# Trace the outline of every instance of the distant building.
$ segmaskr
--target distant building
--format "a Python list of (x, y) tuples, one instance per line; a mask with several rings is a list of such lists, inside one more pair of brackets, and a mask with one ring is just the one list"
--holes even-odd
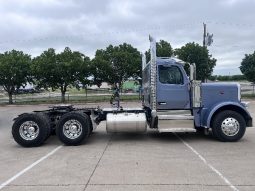
[(122, 88), (124, 92), (139, 92), (140, 86), (136, 81), (132, 80), (127, 80), (129, 81), (124, 82)]
[[(101, 86), (100, 85), (100, 89), (111, 89), (112, 86), (105, 82), (103, 82)], [(91, 89), (99, 89), (99, 87), (97, 85), (93, 85), (87, 88)]]
[[(122, 90), (125, 92), (139, 92), (140, 86), (135, 80), (127, 80), (129, 81), (125, 81), (122, 85)], [(100, 88), (96, 85), (89, 86), (88, 89), (111, 89), (112, 87), (113, 86), (105, 82), (103, 82), (101, 86), (100, 87)]]

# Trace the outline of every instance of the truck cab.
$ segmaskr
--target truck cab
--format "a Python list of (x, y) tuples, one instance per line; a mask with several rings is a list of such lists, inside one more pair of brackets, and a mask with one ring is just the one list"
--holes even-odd
[[(185, 71), (183, 66), (183, 62), (175, 58), (162, 58), (158, 57), (156, 61), (158, 74), (157, 75), (156, 83), (157, 89), (157, 110), (173, 110), (184, 109), (189, 110), (192, 108), (191, 103), (191, 93), (190, 95), (191, 84), (189, 79)], [(149, 69), (150, 71), (150, 62), (144, 70), (143, 74), (144, 78), (143, 84), (144, 96), (145, 97), (144, 102), (145, 106), (150, 107), (150, 91), (149, 78), (144, 77), (150, 74)]]
[[(159, 132), (192, 132), (202, 130), (208, 133), (210, 129), (216, 138), (222, 141), (237, 141), (244, 135), (246, 127), (252, 126), (252, 119), (247, 109), (247, 105), (241, 101), (241, 96), (240, 85), (237, 83), (202, 83), (196, 80), (196, 69), (195, 64), (188, 63), (173, 57), (168, 58), (156, 57), (156, 41), (150, 36), (151, 46), (151, 59), (147, 64), (143, 57), (143, 104), (145, 111), (146, 109), (150, 128), (155, 128), (159, 130)], [(190, 67), (190, 76), (187, 75), (184, 68), (185, 64)]]

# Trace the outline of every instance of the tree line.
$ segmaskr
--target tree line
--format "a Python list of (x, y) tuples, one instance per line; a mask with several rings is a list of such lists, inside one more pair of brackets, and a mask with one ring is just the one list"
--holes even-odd
[[(83, 53), (77, 51), (73, 51), (67, 46), (62, 52), (58, 53), (52, 48), (46, 50), (38, 56), (33, 58), (29, 55), (21, 51), (14, 50), (5, 52), (0, 55), (0, 84), (8, 94), (9, 98), (9, 104), (13, 103), (12, 97), (15, 91), (28, 83), (33, 83), (39, 88), (52, 89), (53, 91), (57, 89), (61, 90), (61, 101), (65, 103), (65, 94), (69, 86), (75, 87), (79, 89), (81, 85), (86, 86), (94, 84), (100, 87), (103, 81), (113, 85), (121, 87), (122, 83), (127, 79), (132, 78), (137, 80), (141, 79), (142, 67), (141, 53), (136, 48), (129, 44), (124, 43), (116, 46), (110, 45), (104, 49), (96, 50), (95, 57), (91, 59)], [(213, 69), (216, 64), (216, 59), (210, 55), (208, 49), (196, 43), (188, 43), (180, 48), (174, 50), (168, 41), (160, 40), (157, 44), (157, 56), (162, 57), (168, 57), (175, 56), (184, 61), (191, 63), (196, 63), (197, 67), (197, 78), (203, 81), (211, 76)], [(146, 53), (147, 60), (148, 62), (150, 58), (149, 49)]]
[(242, 72), (242, 75), (238, 75), (226, 76), (216, 75), (209, 77), (209, 79), (215, 81), (215, 80), (222, 81), (238, 81), (247, 80), (255, 84), (255, 50), (253, 53), (249, 54), (245, 54), (245, 55), (241, 62), (241, 66), (239, 67), (241, 72)]
[(214, 81), (244, 81), (248, 79), (244, 76), (246, 75), (241, 75), (241, 74), (239, 75), (230, 75), (232, 76), (228, 75), (214, 75), (210, 77), (209, 76), (209, 80)]

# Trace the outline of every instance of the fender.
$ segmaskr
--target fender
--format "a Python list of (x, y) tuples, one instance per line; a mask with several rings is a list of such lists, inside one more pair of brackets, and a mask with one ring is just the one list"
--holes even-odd
[(237, 107), (243, 111), (245, 115), (249, 117), (250, 119), (251, 117), (249, 113), (245, 107), (241, 103), (237, 102), (222, 102), (218, 104), (213, 106), (212, 108), (213, 108), (210, 112), (207, 119), (207, 127), (210, 128), (210, 125), (213, 114), (219, 109), (226, 106), (233, 106)]

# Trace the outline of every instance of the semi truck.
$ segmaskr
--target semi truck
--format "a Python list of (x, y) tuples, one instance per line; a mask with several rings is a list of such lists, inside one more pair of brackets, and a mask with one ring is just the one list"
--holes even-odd
[[(22, 146), (27, 147), (32, 147), (42, 145), (45, 140), (54, 132), (65, 145), (78, 145), (88, 138), (102, 121), (106, 121), (106, 131), (109, 133), (128, 133), (132, 132), (137, 133), (144, 133), (149, 129), (153, 129), (159, 133), (199, 132), (204, 131), (207, 135), (210, 131), (214, 137), (220, 141), (227, 142), (232, 142), (240, 140), (245, 133), (247, 127), (252, 127), (252, 118), (247, 109), (247, 104), (241, 101), (241, 94), (240, 85), (236, 83), (202, 83), (196, 79), (196, 65), (193, 63), (188, 63), (174, 57), (156, 57), (156, 42), (154, 38), (150, 36), (150, 60), (147, 64), (144, 54), (142, 61), (142, 103), (140, 107), (136, 108), (124, 108), (120, 106), (107, 108), (76, 108), (71, 105), (59, 105), (51, 107), (47, 110), (28, 113), (24, 113), (15, 118), (12, 128), (12, 134), (15, 141)], [(184, 65), (189, 65), (189, 76), (185, 73)]]

